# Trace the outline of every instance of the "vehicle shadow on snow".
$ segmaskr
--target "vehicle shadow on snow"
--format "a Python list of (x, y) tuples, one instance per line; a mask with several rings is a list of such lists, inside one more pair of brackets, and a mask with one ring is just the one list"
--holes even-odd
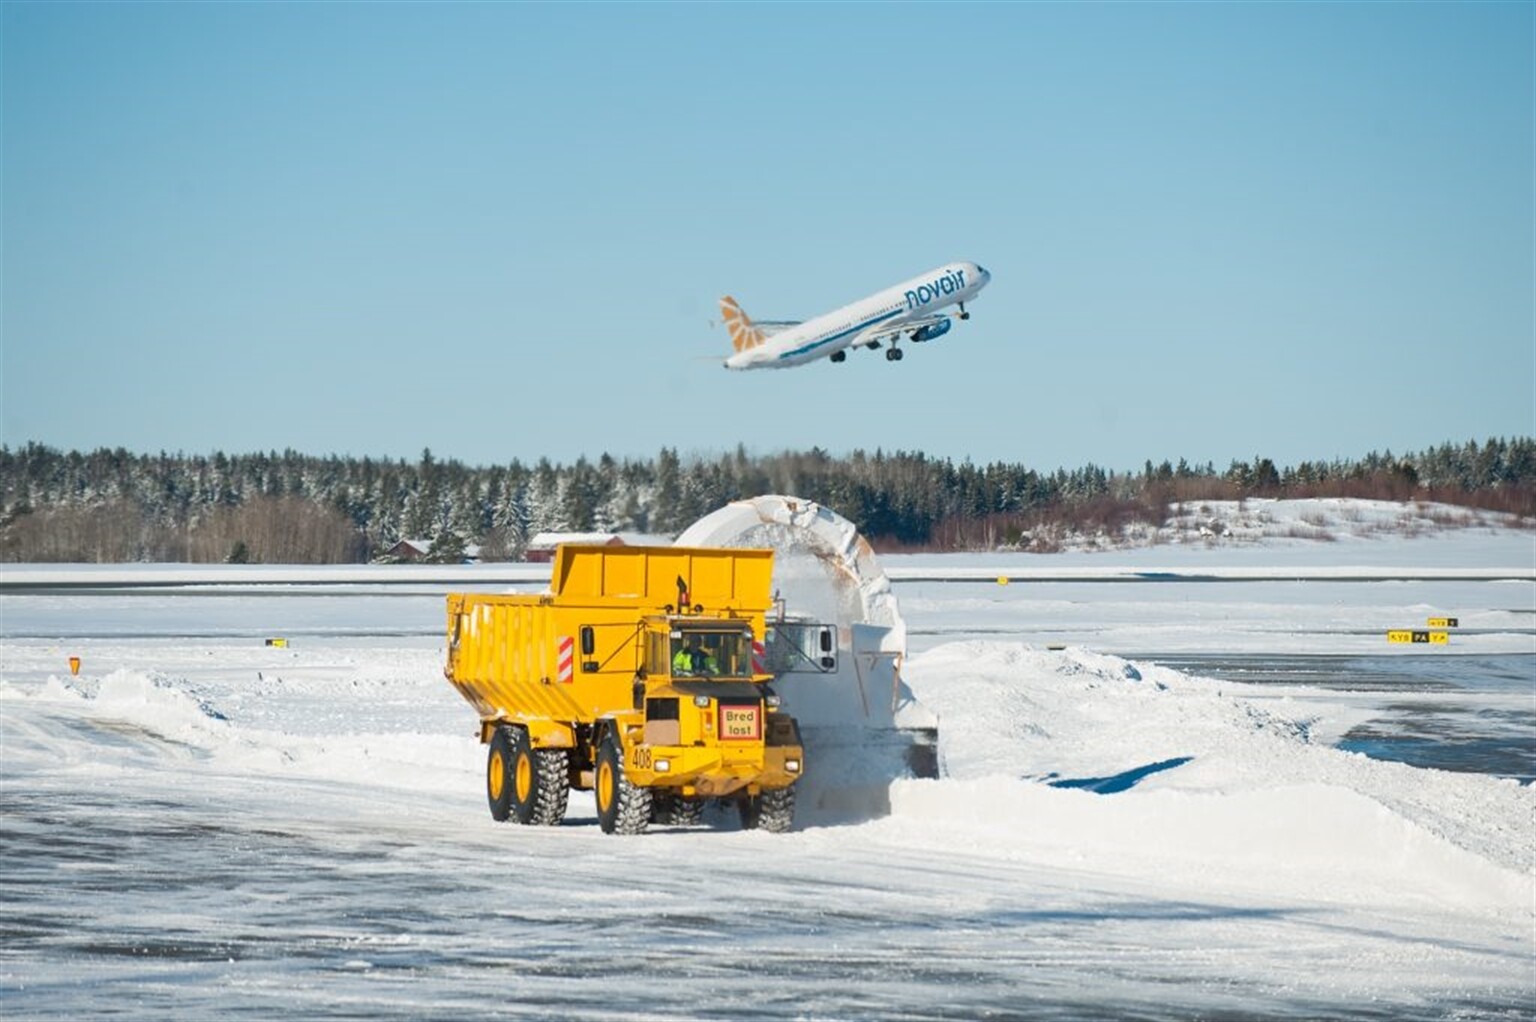
[(1074, 778), (1062, 778), (1055, 772), (1034, 779), (1043, 780), (1053, 787), (1062, 788), (1082, 789), (1101, 794), (1114, 794), (1129, 790), (1150, 775), (1176, 768), (1192, 761), (1194, 757), (1182, 756), (1140, 766), (1106, 777)]

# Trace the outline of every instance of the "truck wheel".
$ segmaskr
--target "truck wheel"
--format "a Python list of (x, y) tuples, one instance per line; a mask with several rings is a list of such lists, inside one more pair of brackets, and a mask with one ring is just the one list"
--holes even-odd
[(793, 787), (763, 791), (760, 796), (745, 796), (737, 803), (743, 829), (761, 829), (774, 833), (782, 833), (790, 830), (793, 822), (795, 791)]
[(611, 732), (603, 738), (599, 752), (594, 783), (599, 824), (605, 833), (638, 834), (644, 831), (650, 822), (652, 803), (651, 789), (637, 787), (630, 782), (624, 772), (622, 752), (616, 739)]
[(565, 749), (532, 750), (526, 731), (519, 727), (501, 726), (496, 729), (490, 747), (487, 771), (487, 793), (493, 818), (499, 821), (511, 820), (521, 824), (558, 825), (563, 819), (567, 806), (569, 782)]
[(695, 826), (701, 823), (707, 801), (700, 798), (688, 798), (673, 791), (660, 790), (653, 793), (653, 803), (652, 822), (662, 825), (683, 826)]
[(535, 781), (534, 802), (527, 822), (538, 825), (557, 826), (562, 823), (567, 810), (570, 785), (567, 749), (544, 749), (534, 751)]
[(689, 798), (678, 796), (672, 810), (672, 824), (679, 826), (696, 826), (701, 824), (706, 806), (706, 800), (698, 798)]
[(513, 781), (510, 771), (512, 756), (512, 730), (499, 726), (493, 734), (489, 747), (487, 766), (487, 795), (491, 814), (494, 820), (501, 822), (508, 820), (512, 814), (512, 799)]

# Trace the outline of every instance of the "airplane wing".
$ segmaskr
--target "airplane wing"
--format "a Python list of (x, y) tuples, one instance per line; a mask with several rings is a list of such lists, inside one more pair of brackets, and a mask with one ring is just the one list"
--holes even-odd
[(945, 330), (951, 315), (946, 313), (939, 313), (904, 321), (897, 327), (878, 326), (871, 327), (858, 335), (848, 344), (849, 348), (866, 347), (879, 347), (883, 343), (908, 337), (929, 327), (934, 327), (941, 323), (945, 323)]

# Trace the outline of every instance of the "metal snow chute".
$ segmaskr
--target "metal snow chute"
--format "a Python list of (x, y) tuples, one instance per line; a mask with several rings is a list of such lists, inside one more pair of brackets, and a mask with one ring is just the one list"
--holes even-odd
[(807, 820), (867, 817), (889, 811), (889, 784), (901, 777), (938, 777), (937, 717), (915, 699), (899, 673), (906, 653), (906, 629), (889, 582), (870, 547), (851, 522), (815, 502), (781, 495), (768, 495), (732, 503), (695, 522), (676, 539), (678, 546), (772, 548), (775, 553), (772, 585), (777, 603), (769, 617), (764, 654), (784, 709), (799, 722), (807, 762), (796, 810)]

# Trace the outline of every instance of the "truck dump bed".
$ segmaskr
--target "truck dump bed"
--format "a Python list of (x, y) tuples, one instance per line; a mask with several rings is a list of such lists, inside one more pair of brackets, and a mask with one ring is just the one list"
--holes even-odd
[(448, 601), (448, 678), (485, 721), (515, 720), (549, 736), (543, 722), (589, 722), (618, 707), (631, 707), (641, 619), (683, 613), (742, 620), (762, 636), (764, 615), (769, 606), (773, 551), (568, 545), (559, 547), (552, 568), (551, 593), (536, 595), (449, 594)]

